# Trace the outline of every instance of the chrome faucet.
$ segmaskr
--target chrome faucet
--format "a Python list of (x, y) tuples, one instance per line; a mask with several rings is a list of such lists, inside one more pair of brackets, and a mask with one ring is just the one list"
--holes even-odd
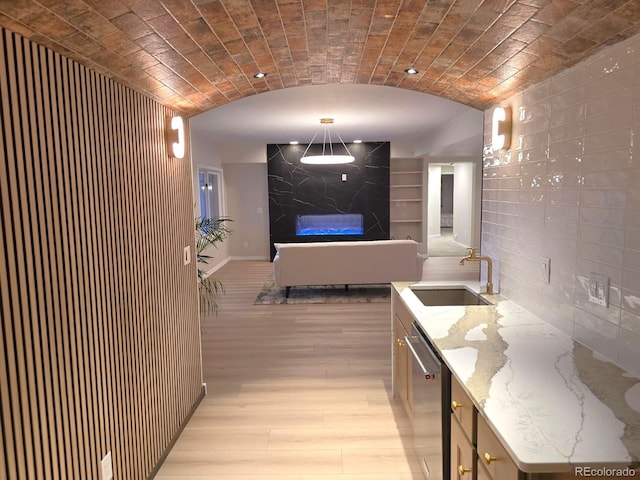
[(487, 294), (494, 294), (493, 290), (492, 275), (492, 261), (490, 257), (486, 256), (480, 256), (476, 255), (476, 248), (468, 248), (468, 255), (460, 260), (460, 264), (461, 266), (465, 264), (466, 261), (481, 262), (483, 260), (487, 262)]

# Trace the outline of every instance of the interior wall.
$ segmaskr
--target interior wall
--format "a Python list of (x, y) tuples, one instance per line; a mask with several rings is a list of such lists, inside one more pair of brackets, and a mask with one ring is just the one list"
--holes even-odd
[(0, 477), (12, 480), (32, 478), (100, 479), (100, 459), (112, 452), (114, 479), (147, 479), (203, 393), (195, 264), (183, 265), (183, 247), (194, 248), (192, 177), (190, 159), (170, 159), (165, 144), (165, 118), (175, 113), (91, 70), (5, 30), (0, 30), (0, 220), (0, 414)]
[[(503, 103), (512, 108), (514, 123), (510, 150), (494, 152), (490, 147), (491, 109), (485, 115), (485, 135), (482, 253), (492, 256), (502, 292), (530, 309), (599, 353), (640, 375), (640, 157), (635, 138), (640, 126), (640, 35), (613, 46), (562, 73), (540, 83)], [(610, 277), (609, 307), (589, 302), (589, 277), (592, 272)], [(551, 282), (543, 281), (541, 265), (545, 257), (550, 259)]]
[[(454, 167), (454, 214), (453, 229), (454, 239), (459, 243), (468, 247), (477, 247), (479, 244), (479, 237), (474, 227), (478, 216), (479, 206), (479, 199), (480, 193), (475, 180), (475, 163), (471, 162), (455, 162)], [(480, 173), (478, 167), (478, 177), (481, 177)]]
[(224, 165), (224, 169), (228, 208), (228, 216), (234, 221), (229, 225), (233, 231), (227, 242), (229, 246), (229, 254), (232, 258), (243, 259), (269, 259), (269, 214), (267, 178), (267, 163), (229, 163)]
[[(221, 178), (222, 198), (221, 206), (222, 216), (229, 216), (226, 197), (226, 183), (223, 168), (224, 153), (219, 145), (211, 141), (206, 133), (198, 130), (191, 130), (192, 174), (193, 201), (194, 210), (193, 215), (194, 219), (201, 216), (199, 173), (200, 169), (219, 173)], [(229, 258), (229, 247), (230, 237), (214, 246), (209, 246), (203, 250), (203, 255), (210, 257), (206, 263), (200, 263), (197, 267), (205, 272), (206, 276), (210, 275), (225, 264)]]
[(430, 130), (414, 145), (414, 156), (464, 157), (471, 156), (480, 158), (483, 143), (484, 115), (482, 111), (475, 109), (441, 124), (437, 127)]
[(433, 237), (440, 236), (440, 231), (441, 219), (440, 215), (441, 193), (441, 177), (442, 167), (439, 165), (428, 164), (428, 178), (427, 182), (428, 186), (427, 197), (427, 233), (429, 237)]

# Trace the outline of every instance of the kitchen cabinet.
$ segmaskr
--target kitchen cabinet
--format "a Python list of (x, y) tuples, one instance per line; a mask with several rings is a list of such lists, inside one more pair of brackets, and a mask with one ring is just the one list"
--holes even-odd
[(451, 480), (472, 480), (474, 477), (476, 452), (474, 447), (470, 440), (464, 432), (462, 426), (454, 417), (451, 422), (451, 445), (450, 476)]
[(452, 376), (451, 381), (451, 408), (448, 413), (451, 415), (451, 448), (450, 465), (451, 463), (450, 476), (451, 480), (471, 480), (475, 478), (476, 452), (475, 446), (476, 440), (476, 422), (477, 412), (470, 398), (466, 393), (456, 378)]
[(475, 434), (476, 410), (472, 401), (462, 387), (457, 379), (454, 376), (451, 380), (451, 415), (456, 419), (471, 442), (475, 444), (476, 439)]
[(392, 340), (393, 346), (393, 395), (400, 398), (407, 414), (411, 419), (413, 414), (412, 395), (412, 362), (405, 339), (409, 334), (413, 318), (408, 310), (394, 292), (392, 299), (393, 307), (393, 324), (392, 328), (393, 332)]
[(489, 478), (495, 480), (518, 480), (519, 476), (519, 472), (517, 467), (501, 443), (492, 431), (486, 421), (482, 416), (478, 416), (477, 421), (477, 440), (478, 464), (482, 463), (489, 475)]
[(421, 244), (425, 241), (425, 210), (424, 191), (424, 160), (420, 158), (392, 158), (390, 165), (390, 235), (392, 239), (411, 239)]
[(412, 380), (411, 369), (411, 361), (406, 343), (404, 339), (408, 334), (400, 320), (396, 315), (394, 323), (394, 338), (395, 343), (394, 348), (395, 352), (394, 359), (395, 359), (394, 366), (395, 377), (394, 390), (394, 396), (399, 396), (408, 415), (411, 419), (413, 409), (411, 402), (411, 384)]
[(479, 480), (493, 480), (489, 475), (485, 468), (481, 465), (478, 465), (477, 471), (477, 475), (476, 479)]

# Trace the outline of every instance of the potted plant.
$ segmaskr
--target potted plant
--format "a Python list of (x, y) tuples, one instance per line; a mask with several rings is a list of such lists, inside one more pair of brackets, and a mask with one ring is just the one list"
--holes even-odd
[(207, 264), (212, 257), (207, 251), (207, 248), (211, 246), (217, 248), (218, 244), (228, 237), (231, 231), (228, 225), (232, 220), (226, 217), (212, 218), (197, 217), (195, 220), (196, 244), (196, 253), (200, 308), (201, 314), (206, 314), (212, 312), (217, 313), (217, 304), (216, 299), (219, 294), (224, 292), (224, 287), (220, 281), (207, 276), (202, 266)]

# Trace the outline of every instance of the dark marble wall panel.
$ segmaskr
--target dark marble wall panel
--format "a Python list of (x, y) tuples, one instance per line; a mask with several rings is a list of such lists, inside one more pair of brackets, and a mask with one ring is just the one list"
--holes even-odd
[[(275, 254), (273, 244), (280, 242), (297, 242), (389, 239), (389, 186), (390, 142), (370, 142), (359, 144), (348, 144), (350, 152), (355, 158), (354, 163), (341, 165), (306, 165), (299, 162), (307, 145), (267, 144), (269, 201), (271, 259)], [(296, 216), (308, 214), (333, 214), (337, 213), (358, 213), (364, 215), (364, 230), (363, 235), (296, 236)], [(313, 145), (309, 148), (309, 153), (322, 154), (322, 145)], [(342, 145), (335, 145), (335, 153), (343, 153)]]

